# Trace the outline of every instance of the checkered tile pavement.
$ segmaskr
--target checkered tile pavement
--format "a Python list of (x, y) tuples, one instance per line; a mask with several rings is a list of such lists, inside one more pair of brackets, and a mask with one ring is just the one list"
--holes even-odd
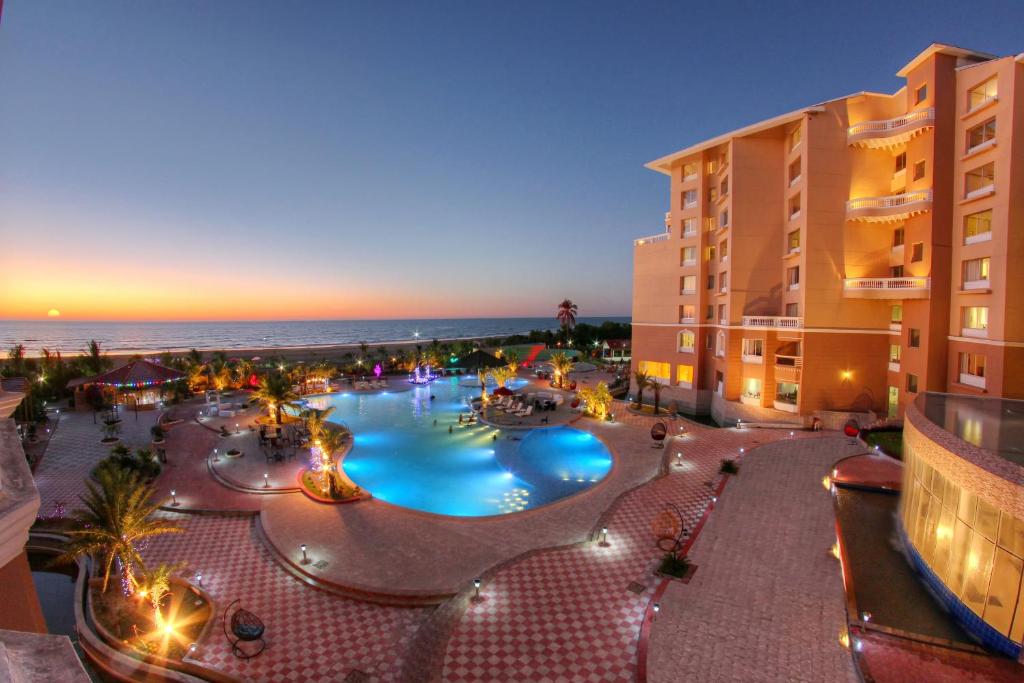
[[(34, 475), (35, 482), (40, 494), (41, 502), (38, 518), (52, 517), (60, 505), (68, 512), (80, 506), (79, 495), (85, 492), (85, 481), (96, 464), (110, 453), (111, 446), (98, 443), (103, 436), (99, 423), (94, 425), (92, 412), (61, 411), (58, 426)], [(151, 440), (149, 430), (155, 423), (157, 413), (153, 411), (137, 413), (122, 414), (121, 442), (132, 449), (147, 447)]]
[[(166, 513), (184, 526), (186, 533), (155, 538), (144, 553), (149, 562), (187, 561), (186, 576), (202, 573), (202, 584), (219, 606), (216, 621), (192, 657), (193, 661), (248, 681), (342, 681), (354, 671), (367, 674), (368, 678), (357, 680), (384, 681), (395, 680), (401, 665), (401, 651), (426, 614), (426, 610), (379, 606), (330, 595), (299, 582), (280, 568), (255, 536), (252, 518), (181, 515)], [(259, 616), (266, 625), (267, 649), (257, 658), (243, 661), (233, 656), (221, 628), (221, 613), (234, 598), (241, 598), (241, 606)]]
[[(604, 548), (595, 543), (539, 552), (505, 567), (483, 588), (484, 600), (469, 606), (449, 638), (443, 673), (445, 682), (505, 681), (632, 681), (635, 673), (637, 641), (644, 611), (657, 581), (652, 572), (662, 553), (655, 548), (651, 522), (669, 501), (682, 509), (687, 529), (692, 529), (710, 502), (721, 459), (737, 457), (739, 447), (788, 437), (788, 432), (714, 429), (686, 422), (686, 433), (670, 440), (671, 474), (626, 494), (608, 518), (609, 546)], [(652, 419), (628, 414), (619, 421), (647, 430)], [(647, 587), (642, 594), (633, 593), (626, 587), (634, 581)], [(682, 467), (676, 466), (675, 452), (684, 452)]]

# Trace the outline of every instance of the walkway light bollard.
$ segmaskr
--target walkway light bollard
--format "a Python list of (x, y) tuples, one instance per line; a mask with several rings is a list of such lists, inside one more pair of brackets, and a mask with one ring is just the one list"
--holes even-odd
[(682, 452), (677, 452), (676, 457), (676, 463), (677, 467), (682, 467)]
[(660, 610), (660, 603), (655, 602), (652, 607), (653, 614), (652, 617), (657, 614)]
[(309, 560), (307, 552), (307, 545), (301, 543), (300, 548), (302, 555), (302, 564), (308, 564)]
[(199, 587), (203, 587), (202, 578), (202, 574), (197, 572), (196, 577), (196, 582)]
[(219, 462), (218, 448), (215, 448), (214, 451), (213, 458), (213, 462)]
[(172, 500), (172, 506), (176, 507), (180, 505), (180, 504), (176, 498), (176, 489), (171, 489), (170, 492)]
[(188, 646), (188, 656), (194, 656), (198, 648), (197, 644), (194, 642)]
[(600, 546), (605, 547), (609, 546), (608, 539), (608, 527), (602, 527), (601, 532), (601, 540), (599, 544)]
[(269, 475), (268, 473), (264, 473), (264, 488), (269, 488)]
[(480, 588), (482, 582), (480, 578), (476, 578), (473, 580), (474, 592), (475, 590), (473, 600), (476, 601), (481, 601)]
[(239, 423), (236, 423), (236, 434), (240, 434), (240, 428)]
[(794, 432), (792, 431), (789, 432), (789, 437), (792, 438), (794, 437)]

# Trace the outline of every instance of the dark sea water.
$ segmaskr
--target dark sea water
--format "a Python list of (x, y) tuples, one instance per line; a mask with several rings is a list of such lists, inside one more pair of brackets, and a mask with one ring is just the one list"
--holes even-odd
[[(464, 319), (224, 322), (145, 322), (141, 323), (40, 321), (0, 321), (0, 347), (6, 349), (15, 344), (25, 344), (27, 355), (37, 356), (42, 348), (69, 354), (80, 352), (91, 339), (97, 339), (106, 352), (159, 352), (167, 350), (222, 350), (354, 344), (364, 341), (370, 344), (415, 340), (477, 338), (508, 335), (538, 330), (558, 329), (555, 317), (540, 318), (486, 318)], [(629, 323), (630, 317), (578, 317), (578, 322), (597, 325), (606, 320)]]

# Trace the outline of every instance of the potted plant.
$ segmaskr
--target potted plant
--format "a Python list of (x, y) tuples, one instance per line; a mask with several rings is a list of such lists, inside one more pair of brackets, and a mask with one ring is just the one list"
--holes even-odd
[(120, 425), (121, 419), (104, 419), (102, 429), (104, 437), (100, 442), (104, 444), (111, 444), (119, 441)]

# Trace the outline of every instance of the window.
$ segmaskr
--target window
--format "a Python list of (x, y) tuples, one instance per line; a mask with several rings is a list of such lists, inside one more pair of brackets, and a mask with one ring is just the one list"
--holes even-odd
[(705, 317), (708, 321), (709, 320), (713, 319), (714, 312), (714, 308), (713, 305), (707, 305), (706, 308), (706, 313)]
[(693, 365), (678, 365), (677, 370), (676, 381), (677, 385), (688, 388), (692, 387), (693, 379)]
[(980, 106), (997, 97), (997, 78), (992, 78), (977, 86), (968, 91), (968, 111), (972, 110)]
[(707, 279), (707, 289), (711, 290), (715, 289), (715, 274), (708, 274)]
[(720, 196), (725, 197), (729, 192), (729, 182), (728, 178), (724, 178), (722, 182), (720, 188)]
[(682, 169), (682, 173), (683, 179), (691, 178), (697, 175), (698, 171), (698, 166), (696, 162), (691, 162), (683, 165)]
[(681, 263), (684, 265), (692, 265), (696, 263), (696, 246), (688, 246), (681, 249)]
[(787, 276), (787, 285), (789, 290), (794, 290), (799, 289), (800, 276), (799, 271), (799, 266), (797, 266), (788, 268), (786, 272)]
[(716, 355), (721, 357), (725, 355), (726, 347), (725, 332), (719, 331), (716, 336), (716, 346), (715, 351)]
[(893, 236), (892, 246), (894, 249), (898, 247), (902, 247), (904, 245), (905, 235), (905, 230), (903, 226), (894, 229)]
[(987, 240), (991, 238), (992, 218), (992, 212), (991, 209), (968, 215), (964, 217), (964, 243), (968, 244)]
[(718, 304), (718, 316), (719, 322), (723, 324), (727, 324), (726, 308), (726, 304)]
[(796, 149), (799, 145), (801, 141), (802, 137), (802, 133), (801, 129), (798, 125), (790, 134), (789, 143), (789, 150), (792, 151)]
[(967, 196), (990, 189), (994, 184), (994, 163), (991, 162), (967, 172), (965, 179), (965, 192)]
[(790, 220), (797, 218), (800, 214), (801, 206), (800, 195), (798, 194), (791, 199), (789, 205), (789, 214)]
[(759, 339), (748, 339), (746, 338), (742, 340), (742, 355), (749, 357), (763, 357), (763, 340)]
[(684, 207), (691, 207), (697, 204), (697, 190), (688, 190), (683, 193), (683, 201)]
[(681, 321), (688, 321), (686, 322), (694, 321), (696, 313), (695, 314), (696, 309), (695, 305), (691, 304), (685, 304), (680, 307), (680, 317)]
[(893, 324), (902, 324), (903, 316), (903, 309), (901, 304), (891, 305), (890, 322)]
[(963, 332), (969, 336), (971, 332), (978, 333), (987, 332), (988, 324), (988, 307), (980, 306), (963, 307), (962, 321)]
[(901, 263), (900, 265), (896, 265), (890, 266), (890, 278), (900, 278), (904, 277), (904, 267)]
[(918, 87), (915, 92), (915, 104), (920, 104), (924, 102), (927, 98), (927, 83)]
[(902, 348), (900, 344), (890, 344), (889, 357), (889, 363), (900, 363), (902, 352)]
[(986, 288), (989, 283), (990, 257), (983, 257), (963, 261), (963, 289), (982, 288)]
[(721, 211), (720, 218), (720, 226), (724, 228), (729, 225), (729, 214), (728, 209)]
[(895, 161), (894, 174), (901, 173), (899, 172), (905, 171), (907, 162), (906, 153), (902, 152), (895, 157)]
[(685, 294), (688, 293), (694, 293), (696, 290), (696, 275), (686, 275), (681, 278), (681, 292)]
[(719, 248), (720, 260), (725, 261), (728, 257), (728, 240), (723, 240), (720, 244)]
[(761, 397), (761, 392), (762, 384), (761, 379), (752, 377), (744, 378), (743, 389), (743, 396), (747, 398), (758, 399)]
[(696, 235), (697, 231), (697, 227), (696, 226), (697, 222), (696, 218), (687, 218), (682, 221), (683, 231), (683, 236), (692, 236)]
[(719, 292), (726, 292), (728, 287), (728, 274), (729, 273), (725, 272), (720, 273), (718, 278), (719, 284)]
[(787, 303), (785, 306), (785, 317), (799, 317), (799, 303)]
[(795, 230), (790, 232), (787, 237), (788, 253), (794, 253), (800, 250), (800, 230)]
[(917, 242), (913, 244), (912, 249), (911, 262), (919, 262), (923, 261), (924, 246), (923, 242)]
[(666, 385), (670, 381), (671, 363), (648, 361), (640, 361), (638, 365), (639, 370), (646, 373), (655, 381)]
[(995, 118), (992, 118), (968, 130), (967, 135), (967, 150), (968, 152), (994, 139), (996, 131), (996, 123)]
[(908, 346), (912, 348), (920, 348), (920, 330), (916, 328), (910, 328), (908, 332)]
[[(709, 350), (713, 347), (713, 333), (707, 333), (705, 340), (705, 348)], [(711, 317), (709, 314), (709, 318)]]
[(706, 231), (711, 232), (717, 229), (717, 222), (715, 216), (709, 216), (705, 218), (705, 227)]
[(918, 379), (916, 375), (908, 373), (906, 379), (906, 391), (909, 393), (917, 393), (918, 389)]
[(709, 245), (706, 249), (706, 261), (714, 261), (716, 257), (716, 249), (715, 245)]
[(965, 352), (959, 353), (959, 372), (963, 375), (969, 375), (980, 378), (985, 378), (985, 356), (981, 354)]
[(913, 170), (913, 180), (920, 180), (924, 178), (926, 173), (926, 162), (922, 160), (915, 162)]
[(776, 401), (796, 406), (798, 394), (798, 385), (794, 383), (778, 382), (776, 385)]
[(716, 187), (710, 187), (708, 190), (708, 201), (712, 203), (718, 199), (718, 191)]
[(695, 340), (695, 334), (689, 330), (684, 330), (679, 333), (678, 338), (678, 350), (681, 352), (691, 352), (694, 350)]
[(800, 179), (802, 167), (801, 163), (801, 159), (798, 158), (789, 165), (789, 181), (790, 187)]

